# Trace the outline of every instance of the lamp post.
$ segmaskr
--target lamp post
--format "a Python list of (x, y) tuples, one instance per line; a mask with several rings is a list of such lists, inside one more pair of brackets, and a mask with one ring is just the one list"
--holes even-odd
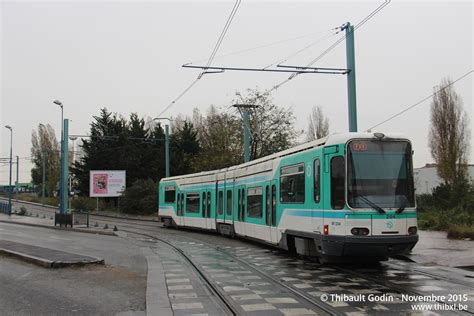
[(172, 120), (169, 118), (164, 117), (160, 117), (152, 119), (155, 120), (168, 120), (170, 124), (165, 125), (165, 177), (169, 177), (170, 175), (170, 166), (169, 147), (169, 125), (170, 125)]
[(63, 104), (58, 100), (54, 100), (53, 103), (59, 106), (61, 110), (61, 135), (60, 150), (61, 154), (60, 161), (61, 168), (60, 177), (59, 191), (60, 203), (60, 212), (62, 212), (63, 208), (63, 206), (61, 206), (62, 196), (63, 182), (63, 174), (62, 170), (63, 160), (63, 153), (64, 139), (63, 130), (64, 126), (63, 111)]
[(13, 131), (11, 126), (7, 125), (4, 127), (10, 130), (11, 137), (10, 138), (10, 161), (9, 180), (9, 193), (8, 204), (9, 202), (8, 211), (8, 215), (11, 215), (12, 207), (12, 137)]

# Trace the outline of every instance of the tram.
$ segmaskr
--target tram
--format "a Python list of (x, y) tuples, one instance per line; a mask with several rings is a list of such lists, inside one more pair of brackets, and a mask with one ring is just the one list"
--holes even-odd
[(384, 260), (389, 256), (399, 255), (410, 251), (418, 241), (411, 142), (400, 134), (368, 133), (341, 133), (303, 144), (278, 153), (224, 169), (164, 178), (159, 182), (159, 217), (166, 227), (183, 227), (214, 231), (227, 236), (238, 236), (273, 245), (289, 251), (319, 257), (325, 261), (340, 258), (367, 258), (375, 261)]

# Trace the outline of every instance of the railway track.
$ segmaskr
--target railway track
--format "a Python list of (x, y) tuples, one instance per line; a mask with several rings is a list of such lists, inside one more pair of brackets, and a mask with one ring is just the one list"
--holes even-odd
[[(121, 230), (125, 232), (149, 238), (165, 244), (173, 249), (187, 261), (212, 290), (222, 301), (232, 315), (240, 315), (245, 314), (245, 311), (241, 309), (237, 303), (231, 299), (221, 287), (213, 282), (211, 278), (207, 276), (208, 273), (202, 267), (202, 265), (194, 261), (191, 256), (184, 250), (165, 238), (129, 230)], [(317, 313), (317, 315), (338, 315), (339, 313), (335, 310), (321, 302), (311, 297), (300, 291), (293, 289), (282, 282), (264, 272), (260, 271), (248, 263), (222, 250), (217, 247), (213, 247), (215, 250), (237, 262), (245, 268), (250, 270), (275, 286), (282, 290), (287, 291), (293, 294), (293, 296)]]

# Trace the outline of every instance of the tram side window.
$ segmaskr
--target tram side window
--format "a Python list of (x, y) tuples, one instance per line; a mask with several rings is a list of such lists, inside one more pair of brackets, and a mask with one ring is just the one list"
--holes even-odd
[(344, 159), (342, 156), (338, 156), (331, 159), (331, 207), (334, 209), (343, 209), (345, 202), (345, 188), (344, 184), (345, 180), (345, 166)]
[(167, 203), (174, 203), (176, 198), (176, 188), (173, 186), (166, 186), (165, 189), (165, 197), (164, 202)]
[(198, 193), (187, 193), (186, 196), (186, 212), (189, 213), (199, 213), (200, 205), (200, 194)]
[(207, 217), (210, 218), (211, 214), (211, 193), (209, 192), (207, 192)]
[(206, 217), (206, 212), (207, 214), (206, 207), (207, 207), (206, 194), (204, 191), (202, 194), (202, 217)]
[(232, 199), (232, 192), (231, 190), (227, 190), (227, 205), (226, 214), (228, 215), (232, 215), (233, 208)]
[(224, 203), (223, 191), (219, 191), (218, 196), (218, 207), (217, 205), (218, 214), (221, 215), (223, 214), (223, 201)]
[(320, 160), (318, 159), (317, 158), (314, 162), (314, 201), (317, 203), (321, 202), (320, 201)]
[(280, 177), (280, 201), (283, 203), (304, 203), (305, 199), (305, 181), (304, 164), (299, 164), (281, 168)]
[(257, 218), (262, 218), (263, 212), (263, 204), (262, 199), (263, 201), (262, 187), (256, 187), (252, 188), (247, 189), (247, 215), (248, 217)]

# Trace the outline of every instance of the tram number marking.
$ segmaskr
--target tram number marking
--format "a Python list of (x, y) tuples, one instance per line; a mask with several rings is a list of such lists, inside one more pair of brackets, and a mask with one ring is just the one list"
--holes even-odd
[(368, 144), (364, 142), (359, 142), (357, 143), (353, 143), (352, 145), (352, 149), (355, 151), (367, 151), (368, 147)]
[(307, 177), (310, 177), (311, 175), (311, 166), (309, 163), (306, 168), (306, 173)]
[(395, 219), (396, 217), (396, 215), (394, 214), (387, 214), (386, 217), (386, 219)]

